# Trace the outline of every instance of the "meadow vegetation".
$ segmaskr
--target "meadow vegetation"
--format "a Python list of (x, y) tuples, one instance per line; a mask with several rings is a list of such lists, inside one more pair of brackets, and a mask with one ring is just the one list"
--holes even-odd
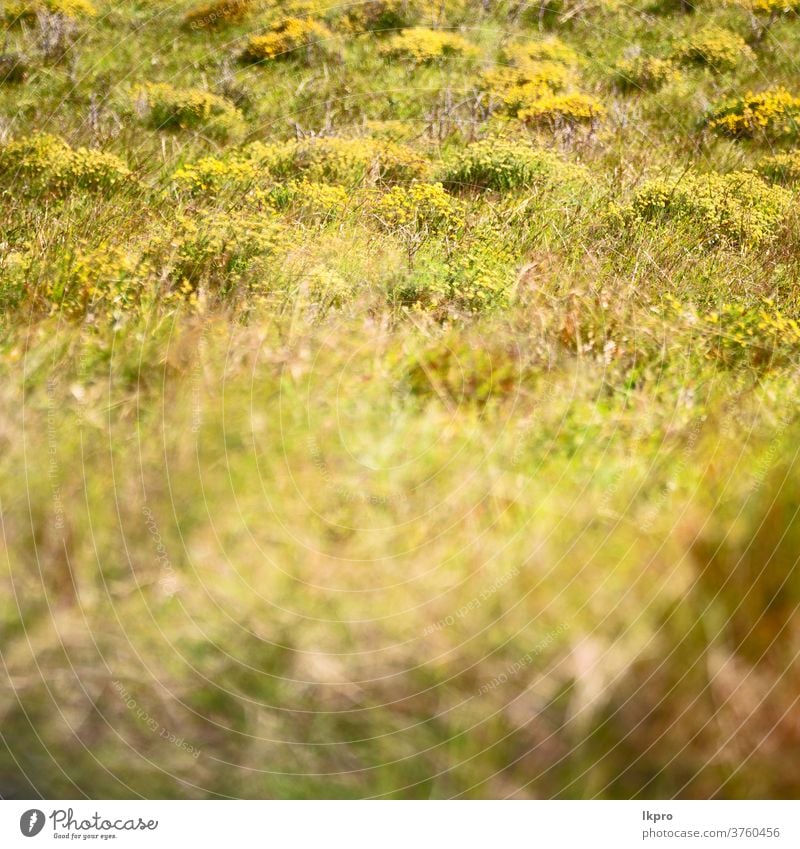
[(800, 457), (800, 285), (798, 8), (787, 2), (513, 0), (216, 0), (17, 0), (3, 4), (0, 106), (0, 654), (0, 797), (517, 797), (795, 797), (800, 791), (798, 696), (800, 692)]

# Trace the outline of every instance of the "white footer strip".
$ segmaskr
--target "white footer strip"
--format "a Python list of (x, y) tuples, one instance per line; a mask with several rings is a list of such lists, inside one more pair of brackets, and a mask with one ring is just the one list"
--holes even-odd
[(504, 849), (508, 847), (619, 849), (636, 846), (671, 847), (771, 847), (783, 849), (800, 847), (800, 803), (789, 801), (684, 801), (654, 802), (602, 801), (348, 801), (73, 801), (49, 802), (31, 801), (0, 801), (0, 847), (78, 844), (155, 847), (211, 846), (232, 847), (309, 847), (315, 849), (426, 849), (445, 846), (460, 849)]

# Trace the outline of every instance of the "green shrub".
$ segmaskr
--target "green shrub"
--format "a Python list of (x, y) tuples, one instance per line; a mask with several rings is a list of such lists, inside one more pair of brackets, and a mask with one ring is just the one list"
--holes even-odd
[(182, 167), (173, 176), (178, 186), (197, 194), (213, 195), (225, 189), (239, 190), (268, 187), (270, 183), (298, 178), (317, 183), (330, 183), (354, 186), (360, 184), (390, 184), (423, 178), (429, 170), (429, 163), (407, 146), (377, 139), (317, 138), (275, 143), (255, 142), (238, 151), (223, 157), (206, 157)]
[(149, 83), (136, 91), (134, 96), (137, 109), (141, 117), (154, 129), (165, 130), (191, 130), (205, 133), (213, 137), (224, 139), (239, 136), (245, 127), (241, 113), (230, 101), (223, 97), (200, 89), (181, 89), (165, 83)]
[(685, 174), (678, 180), (655, 179), (645, 184), (636, 191), (627, 213), (634, 220), (667, 220), (688, 223), (700, 228), (705, 239), (712, 242), (726, 241), (748, 245), (754, 245), (771, 239), (783, 218), (791, 198), (788, 192), (779, 187), (768, 185), (755, 174), (748, 172), (736, 172), (729, 174)]
[(528, 188), (577, 175), (580, 170), (567, 164), (552, 152), (536, 148), (527, 143), (500, 139), (487, 139), (469, 145), (444, 166), (441, 177), (444, 183), (453, 188), (475, 188), (502, 191)]
[(245, 19), (253, 6), (253, 0), (215, 0), (215, 2), (200, 5), (192, 9), (185, 15), (184, 22), (187, 27), (193, 30), (201, 30), (218, 28), (229, 25), (239, 23)]
[(506, 307), (516, 284), (518, 259), (504, 243), (501, 234), (483, 230), (462, 242), (458, 249), (444, 256), (430, 249), (421, 249), (416, 256), (412, 273), (398, 284), (391, 293), (393, 299), (402, 305), (444, 315), (453, 310), (462, 314), (476, 314)]
[(75, 189), (83, 189), (91, 191), (111, 191), (131, 179), (130, 171), (120, 159), (112, 154), (85, 148), (73, 149), (60, 138), (47, 134), (39, 134), (10, 142), (0, 148), (0, 177), (7, 182), (11, 192), (34, 196), (45, 195), (63, 196)]
[(620, 60), (614, 67), (613, 78), (617, 87), (624, 91), (635, 90), (654, 91), (678, 78), (678, 72), (672, 60), (651, 56), (638, 55), (634, 57)]
[(414, 23), (420, 14), (414, 3), (409, 0), (366, 0), (347, 6), (344, 10), (340, 26), (353, 33), (370, 32), (393, 32), (407, 27)]
[(737, 34), (715, 26), (710, 26), (690, 35), (677, 44), (672, 55), (682, 63), (704, 65), (716, 71), (731, 70), (744, 60), (754, 60), (754, 54), (743, 39)]
[(30, 70), (30, 65), (25, 56), (17, 53), (9, 53), (0, 55), (0, 85), (7, 84), (18, 84), (24, 82), (28, 75)]
[(392, 142), (371, 139), (318, 138), (292, 143), (286, 147), (288, 156), (277, 168), (279, 172), (283, 167), (288, 175), (299, 173), (313, 180), (346, 183), (366, 182), (375, 183), (406, 182), (422, 178), (429, 170), (428, 162), (410, 147)]
[(460, 335), (451, 334), (425, 349), (410, 356), (405, 364), (406, 379), (413, 394), (424, 398), (434, 397), (450, 403), (483, 405), (494, 399), (504, 398), (518, 391), (521, 374), (521, 365), (516, 351), (489, 344), (484, 340), (478, 345), (471, 344)]

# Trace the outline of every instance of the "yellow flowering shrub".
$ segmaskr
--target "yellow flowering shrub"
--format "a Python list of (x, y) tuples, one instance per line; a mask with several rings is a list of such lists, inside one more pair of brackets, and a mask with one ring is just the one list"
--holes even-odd
[(215, 195), (224, 190), (246, 192), (249, 198), (268, 199), (270, 187), (276, 183), (296, 179), (316, 184), (328, 183), (354, 185), (362, 183), (388, 183), (418, 179), (428, 173), (428, 163), (409, 148), (395, 143), (371, 139), (313, 138), (307, 140), (273, 143), (255, 142), (238, 151), (219, 157), (204, 157), (179, 169), (172, 177), (177, 187), (196, 195)]
[(429, 169), (429, 163), (412, 149), (404, 145), (378, 139), (358, 138), (318, 137), (276, 144), (254, 143), (245, 148), (244, 155), (280, 179), (302, 176), (310, 181), (348, 184), (405, 182), (424, 177)]
[(70, 159), (68, 178), (75, 187), (92, 190), (100, 190), (113, 188), (129, 180), (131, 173), (119, 157), (110, 153), (81, 147), (73, 150)]
[(573, 67), (582, 64), (582, 59), (575, 50), (557, 39), (551, 38), (537, 41), (527, 41), (506, 47), (502, 52), (502, 58), (507, 64), (520, 67), (532, 64), (537, 64), (543, 61)]
[(541, 185), (578, 176), (580, 168), (567, 164), (552, 152), (534, 147), (527, 143), (499, 138), (490, 138), (469, 145), (444, 166), (441, 177), (445, 184), (454, 188), (475, 188), (505, 191)]
[(800, 180), (800, 150), (794, 150), (789, 152), (776, 154), (765, 158), (758, 164), (758, 170), (761, 175), (772, 181), (783, 183), (794, 183)]
[(241, 283), (246, 276), (260, 267), (260, 263), (274, 254), (283, 241), (284, 227), (273, 215), (243, 212), (213, 211), (196, 217), (185, 215), (178, 218), (168, 244), (169, 256), (166, 260), (162, 257), (161, 263), (166, 263), (172, 283), (181, 292), (195, 291), (200, 285), (210, 286), (217, 291), (224, 292)]
[(297, 179), (274, 185), (266, 196), (269, 203), (277, 210), (284, 212), (288, 211), (302, 217), (329, 219), (342, 213), (346, 208), (348, 201), (348, 192), (342, 186), (314, 182), (304, 179)]
[(532, 101), (563, 90), (575, 81), (575, 69), (580, 60), (573, 50), (559, 41), (552, 39), (548, 40), (526, 42), (506, 47), (502, 52), (503, 64), (482, 72), (480, 87), (502, 103), (506, 111), (514, 116), (522, 106)]
[(196, 303), (199, 290), (207, 294), (223, 295), (238, 287), (258, 288), (270, 284), (269, 264), (277, 251), (286, 245), (285, 228), (272, 214), (257, 214), (225, 210), (206, 211), (201, 216), (181, 215), (146, 238), (129, 241), (123, 245), (105, 242), (97, 246), (78, 248), (65, 266), (48, 274), (49, 286), (44, 294), (54, 310), (76, 316), (90, 314), (96, 317), (119, 318), (129, 309), (148, 299), (157, 299), (163, 303), (186, 301)]
[(111, 318), (120, 316), (140, 301), (143, 291), (142, 279), (148, 274), (148, 266), (138, 249), (105, 243), (96, 247), (82, 247), (77, 250), (67, 268), (60, 274), (55, 275), (46, 293), (53, 310), (72, 316), (81, 316), (88, 313)]
[(35, 260), (29, 241), (26, 240), (12, 246), (7, 244), (4, 250), (0, 254), (0, 311), (6, 312), (19, 307), (30, 296), (31, 288), (31, 281), (36, 279)]
[(257, 63), (277, 59), (297, 59), (309, 61), (329, 54), (332, 33), (323, 23), (310, 19), (289, 17), (278, 22), (267, 33), (250, 36), (241, 55), (242, 62)]
[(91, 191), (109, 191), (131, 180), (131, 173), (125, 164), (113, 154), (85, 148), (73, 149), (59, 137), (47, 134), (38, 134), (10, 142), (0, 147), (0, 177), (8, 183), (10, 191), (16, 194), (62, 196), (75, 189), (83, 189)]
[(323, 315), (333, 309), (339, 309), (356, 296), (359, 290), (358, 285), (351, 280), (347, 280), (334, 270), (324, 265), (316, 265), (303, 273), (297, 294), (297, 301), (321, 315)]
[(501, 103), (505, 111), (514, 116), (527, 104), (560, 91), (570, 83), (573, 77), (572, 71), (561, 63), (542, 61), (515, 67), (500, 67), (491, 69), (482, 73), (480, 87)]
[(216, 1), (197, 6), (187, 12), (184, 18), (185, 25), (191, 29), (196, 30), (212, 29), (238, 23), (244, 20), (254, 5), (253, 0), (214, 0)]
[(684, 174), (677, 180), (656, 179), (645, 184), (637, 190), (626, 213), (629, 221), (668, 220), (693, 224), (702, 229), (704, 236), (711, 242), (728, 241), (752, 246), (772, 238), (783, 218), (791, 198), (786, 190), (768, 184), (752, 172), (736, 172), (728, 174)]
[(173, 179), (177, 187), (196, 195), (215, 195), (224, 190), (246, 192), (254, 199), (266, 199), (265, 192), (273, 183), (296, 179), (318, 184), (329, 183), (352, 186), (362, 184), (391, 184), (424, 178), (430, 170), (429, 162), (405, 145), (379, 139), (318, 137), (277, 143), (254, 142), (240, 150), (220, 157), (205, 157), (174, 172)]
[(26, 21), (33, 21), (41, 12), (62, 16), (69, 19), (78, 20), (82, 18), (94, 18), (97, 14), (97, 10), (89, 0), (10, 0), (4, 4), (4, 16), (6, 20), (13, 21), (19, 20)]
[(411, 275), (402, 281), (392, 293), (393, 299), (406, 306), (434, 312), (442, 312), (454, 309), (460, 312), (477, 313), (506, 306), (516, 283), (517, 257), (505, 244), (502, 234), (483, 231), (467, 241), (459, 244), (458, 249), (443, 255), (439, 252), (429, 251), (418, 257)]
[(752, 32), (756, 43), (763, 41), (770, 29), (782, 16), (795, 15), (800, 11), (800, 0), (728, 0), (729, 4), (744, 9), (748, 16)]
[(800, 99), (781, 86), (756, 93), (749, 92), (742, 97), (724, 104), (712, 112), (708, 119), (708, 126), (713, 130), (734, 137), (754, 137), (777, 138), (797, 135), (797, 120), (800, 115)]
[(254, 161), (241, 154), (235, 154), (222, 158), (211, 156), (201, 158), (195, 162), (182, 167), (173, 174), (173, 182), (181, 189), (195, 195), (215, 196), (226, 188), (242, 192), (248, 191), (269, 177), (269, 173), (259, 168)]
[(471, 312), (479, 312), (507, 306), (509, 296), (516, 282), (516, 256), (504, 245), (499, 233), (494, 238), (480, 237), (462, 251), (457, 251), (448, 259), (446, 276), (448, 300), (458, 308)]
[(754, 354), (761, 360), (787, 354), (800, 348), (800, 324), (794, 319), (786, 316), (767, 299), (760, 306), (755, 308), (740, 304), (726, 304), (716, 315), (716, 322), (714, 314), (707, 315), (707, 320), (717, 332), (715, 340), (715, 352), (730, 353), (733, 348), (746, 349), (751, 356)]
[(676, 321), (690, 329), (694, 339), (701, 338), (707, 358), (716, 360), (727, 367), (746, 361), (757, 366), (763, 366), (796, 354), (800, 347), (800, 324), (776, 308), (774, 301), (768, 297), (755, 302), (733, 301), (707, 312), (682, 303), (669, 296), (666, 306)]
[(617, 62), (613, 70), (613, 77), (616, 84), (622, 90), (634, 90), (653, 91), (657, 90), (667, 83), (675, 81), (680, 75), (672, 60), (651, 56), (638, 55), (630, 58), (625, 58)]
[(734, 0), (735, 5), (737, 5), (756, 15), (777, 16), (800, 10), (800, 0)]
[(668, 294), (663, 305), (664, 313), (673, 325), (690, 331), (693, 342), (701, 345), (706, 357), (717, 361), (728, 368), (746, 361), (758, 368), (795, 358), (800, 348), (800, 323), (777, 308), (773, 299), (765, 298), (754, 301), (728, 301), (709, 311), (683, 303)]
[(555, 129), (565, 125), (584, 124), (594, 125), (605, 117), (606, 113), (605, 107), (594, 96), (579, 92), (571, 93), (547, 95), (531, 102), (517, 112), (517, 117), (525, 123), (534, 126), (543, 126)]
[(459, 204), (445, 190), (441, 183), (414, 183), (409, 186), (394, 186), (378, 197), (373, 207), (373, 213), (383, 228), (389, 231), (396, 231), (403, 228), (419, 231), (441, 232), (454, 228), (461, 219)]
[(438, 62), (453, 57), (469, 58), (479, 56), (479, 49), (456, 33), (418, 27), (405, 30), (392, 38), (381, 48), (381, 52), (386, 58), (408, 60), (418, 64), (426, 64)]
[(134, 91), (134, 100), (140, 116), (153, 128), (163, 130), (194, 130), (222, 139), (236, 136), (244, 132), (244, 121), (238, 109), (226, 98), (201, 89), (188, 89), (178, 88), (166, 83), (149, 83)]
[(676, 59), (686, 64), (697, 64), (706, 66), (717, 71), (734, 69), (742, 60), (754, 60), (754, 53), (741, 36), (728, 30), (714, 26), (707, 26), (679, 41), (674, 48), (673, 55)]
[(572, 49), (554, 39), (515, 45), (505, 49), (502, 56), (511, 64), (482, 72), (480, 87), (498, 101), (506, 113), (532, 125), (555, 128), (565, 125), (581, 123), (593, 124), (605, 115), (604, 107), (594, 98), (575, 89), (576, 67), (581, 61)]

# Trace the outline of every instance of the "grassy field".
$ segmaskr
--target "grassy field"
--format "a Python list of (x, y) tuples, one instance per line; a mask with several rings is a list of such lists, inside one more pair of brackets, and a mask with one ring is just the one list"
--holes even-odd
[(303, 798), (795, 798), (800, 792), (800, 664), (800, 417), (800, 144), (800, 25), (794, 1), (676, 2), (437, 0), (159, 2), (155, 0), (5, 0), (0, 90), (0, 797)]

